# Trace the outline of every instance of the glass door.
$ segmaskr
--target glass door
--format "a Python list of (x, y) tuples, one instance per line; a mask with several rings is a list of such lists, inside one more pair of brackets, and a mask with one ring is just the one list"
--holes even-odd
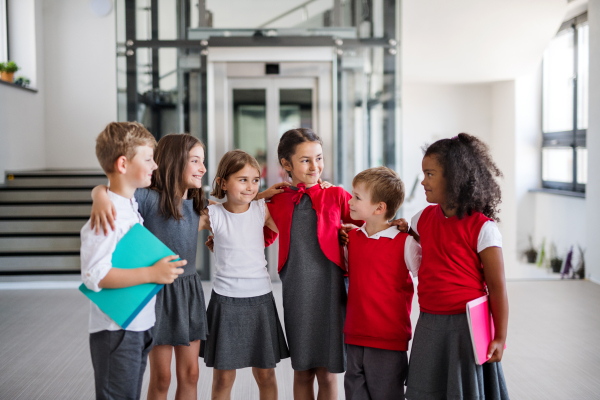
[(317, 122), (316, 103), (316, 80), (312, 78), (265, 78), (245, 79), (229, 79), (230, 95), (230, 139), (231, 149), (241, 149), (254, 156), (261, 166), (261, 191), (278, 182), (288, 180), (287, 175), (280, 166), (277, 156), (277, 148), (279, 139), (283, 133), (290, 129), (297, 128), (314, 128)]

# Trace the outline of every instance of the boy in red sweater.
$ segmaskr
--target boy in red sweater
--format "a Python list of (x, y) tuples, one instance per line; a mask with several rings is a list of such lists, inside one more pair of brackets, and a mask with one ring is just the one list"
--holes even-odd
[(344, 332), (347, 346), (347, 368), (344, 385), (347, 400), (370, 399), (404, 399), (404, 386), (408, 364), (407, 352), (412, 333), (410, 315), (414, 289), (410, 272), (416, 277), (421, 261), (421, 247), (410, 235), (401, 232), (389, 223), (403, 202), (404, 198), (404, 186), (398, 175), (391, 168), (379, 167), (362, 171), (353, 180), (352, 198), (349, 202), (351, 219), (365, 221), (363, 226), (348, 233), (347, 260), (349, 279), (347, 310)]

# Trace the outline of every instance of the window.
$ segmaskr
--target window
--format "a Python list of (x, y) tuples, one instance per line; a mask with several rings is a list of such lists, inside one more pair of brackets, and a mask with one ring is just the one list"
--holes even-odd
[(8, 59), (8, 40), (7, 17), (7, 13), (6, 0), (0, 0), (0, 62), (6, 62)]
[(548, 188), (584, 192), (587, 179), (587, 159), (586, 138), (588, 117), (589, 27), (586, 13), (564, 23), (556, 36), (550, 43), (544, 54), (543, 65), (543, 107), (542, 186)]

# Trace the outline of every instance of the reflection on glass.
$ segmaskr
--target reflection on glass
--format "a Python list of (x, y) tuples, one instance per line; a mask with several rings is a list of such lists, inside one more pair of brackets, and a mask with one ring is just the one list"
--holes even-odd
[(233, 89), (233, 137), (234, 147), (247, 152), (256, 158), (261, 168), (261, 180), (260, 191), (266, 190), (267, 164), (267, 139), (266, 116), (266, 89)]
[(177, 54), (178, 50), (175, 48), (161, 48), (158, 50), (159, 54), (159, 86), (161, 91), (177, 91)]
[(543, 67), (543, 132), (553, 132), (568, 131), (573, 129), (573, 90), (574, 60), (573, 30), (567, 30), (553, 38), (544, 54)]
[(573, 149), (570, 147), (554, 147), (550, 148), (542, 148), (542, 181), (565, 182), (572, 182), (573, 178)]
[(589, 25), (586, 23), (577, 28), (578, 30), (578, 53), (577, 92), (577, 121), (578, 129), (587, 129), (588, 121), (588, 97), (589, 75)]
[(136, 38), (139, 40), (147, 40), (151, 39), (151, 28), (152, 24), (151, 19), (152, 15), (151, 10), (151, 0), (135, 0), (135, 10), (136, 22), (135, 26), (136, 30)]
[(178, 1), (174, 0), (158, 0), (158, 36), (160, 40), (173, 40), (177, 39), (177, 5)]
[(588, 175), (587, 173), (588, 159), (588, 155), (587, 148), (583, 147), (579, 147), (576, 149), (577, 155), (577, 183), (582, 184), (587, 184), (587, 179)]
[(288, 130), (296, 128), (313, 128), (312, 123), (312, 89), (280, 89), (279, 97), (280, 101), (279, 108), (280, 112), (279, 129), (279, 137)]

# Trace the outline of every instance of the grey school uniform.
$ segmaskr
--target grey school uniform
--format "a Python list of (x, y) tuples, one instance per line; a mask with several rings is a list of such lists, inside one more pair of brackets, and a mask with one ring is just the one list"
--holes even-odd
[(411, 350), (406, 395), (406, 400), (508, 400), (509, 398), (501, 363), (486, 363), (480, 366), (475, 363), (472, 344), (470, 336), (466, 314), (446, 315), (438, 315), (421, 312), (415, 331)]
[(317, 234), (317, 217), (309, 195), (305, 194), (294, 208), (291, 226), (289, 255), (280, 273), (282, 285), (285, 327), (293, 369), (300, 371), (318, 367), (326, 367), (330, 373), (343, 373), (346, 369), (346, 356), (343, 331), (345, 321), (347, 296), (344, 281), (344, 272), (340, 267), (328, 259), (321, 249)]
[(165, 285), (156, 297), (156, 323), (153, 329), (155, 345), (188, 345), (192, 342), (198, 340), (205, 340), (208, 332), (204, 294), (200, 278), (195, 269), (198, 230), (200, 217), (193, 209), (193, 200), (183, 200), (181, 212), (184, 218), (178, 221), (173, 218), (167, 219), (159, 213), (159, 193), (152, 189), (136, 189), (135, 197), (139, 205), (139, 211), (144, 219), (144, 226), (181, 258), (189, 262), (184, 267), (184, 272), (171, 284)]

